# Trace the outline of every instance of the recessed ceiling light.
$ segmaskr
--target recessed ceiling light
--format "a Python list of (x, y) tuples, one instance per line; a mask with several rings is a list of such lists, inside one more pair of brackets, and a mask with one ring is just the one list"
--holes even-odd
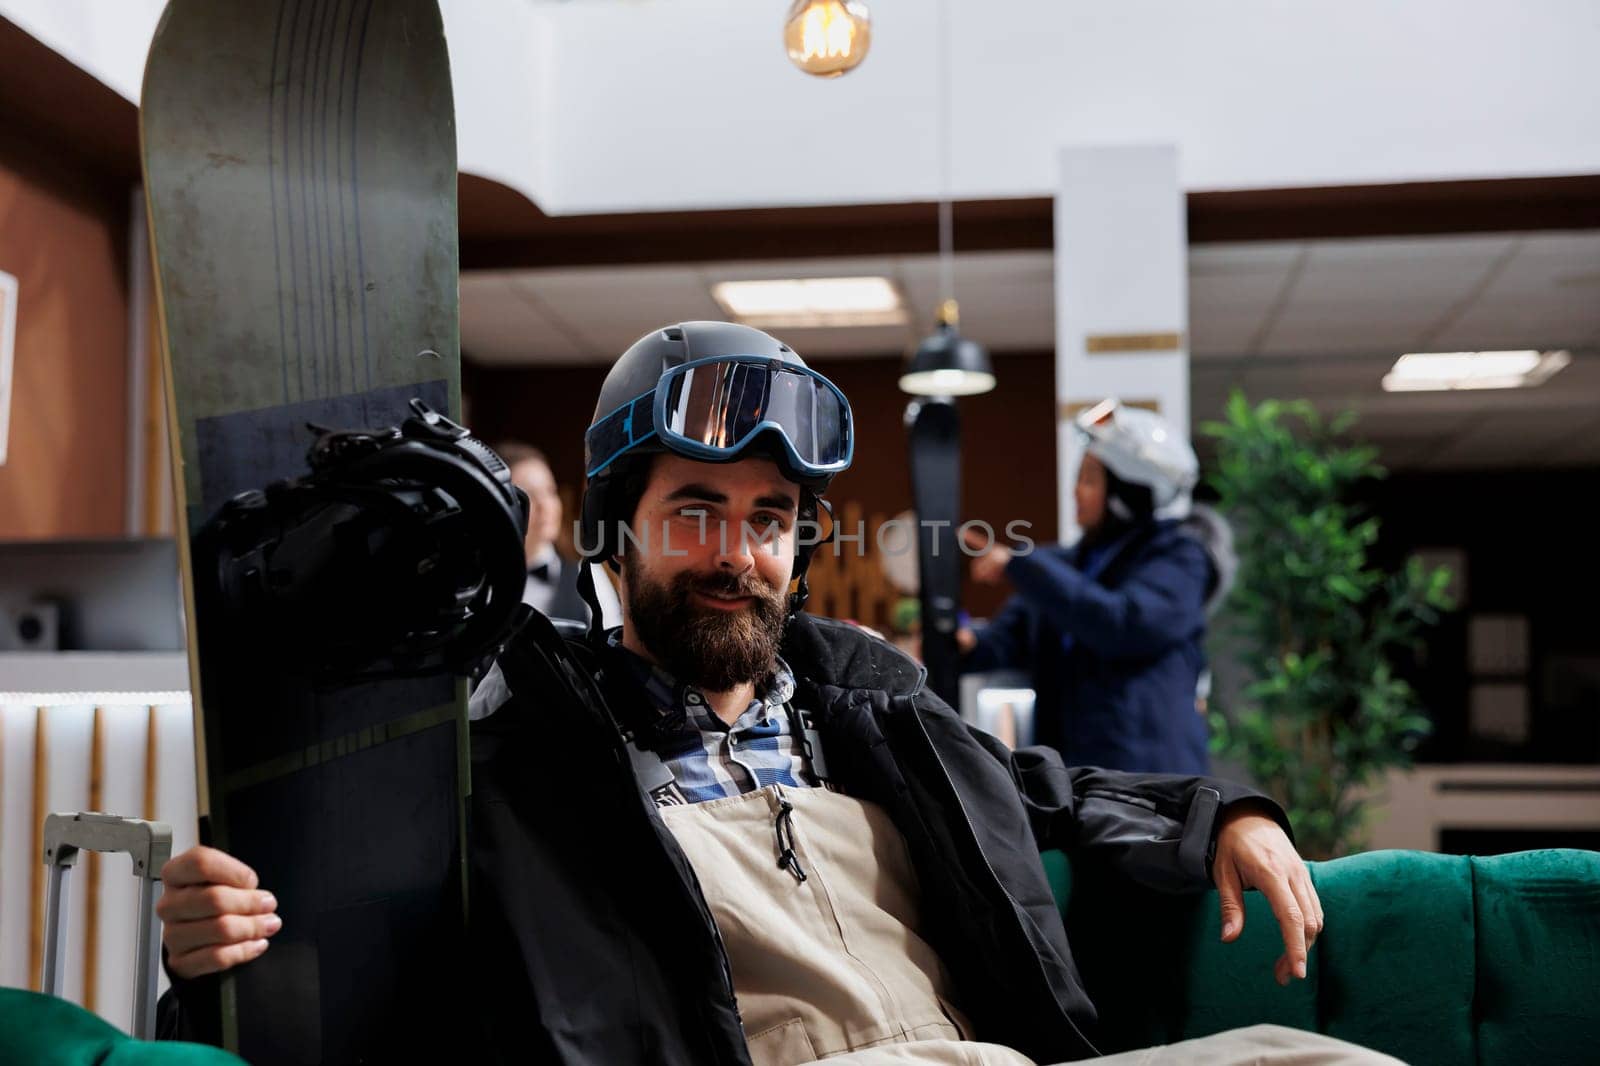
[(856, 277), (728, 281), (712, 285), (712, 296), (730, 317), (747, 324), (766, 327), (787, 328), (897, 325), (907, 322), (905, 309), (895, 286), (885, 277)]
[(997, 382), (993, 374), (955, 369), (937, 369), (902, 375), (898, 383), (900, 390), (916, 396), (963, 396), (978, 395), (993, 390)]
[(1541, 384), (1571, 362), (1567, 351), (1499, 351), (1438, 353), (1410, 353), (1402, 356), (1383, 380), (1384, 391), (1440, 391), (1478, 389), (1504, 389), (1529, 387)]

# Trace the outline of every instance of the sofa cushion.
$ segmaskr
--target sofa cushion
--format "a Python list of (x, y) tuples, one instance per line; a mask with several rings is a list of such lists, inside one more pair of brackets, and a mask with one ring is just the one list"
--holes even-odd
[(1526, 852), (1471, 860), (1473, 891), (1477, 914), (1477, 1002), (1479, 1054), (1481, 1062), (1600, 1062), (1600, 853), (1572, 850)]
[(1381, 851), (1360, 854), (1333, 862), (1308, 864), (1328, 923), (1310, 959), (1319, 987), (1319, 1030), (1338, 1038), (1375, 1047), (1408, 1062), (1473, 1062), (1473, 1006), (1475, 994), (1476, 941), (1470, 859), (1409, 851)]

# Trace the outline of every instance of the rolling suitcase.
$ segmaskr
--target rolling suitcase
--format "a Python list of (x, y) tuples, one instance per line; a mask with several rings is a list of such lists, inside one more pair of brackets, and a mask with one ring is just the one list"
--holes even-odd
[(64, 975), (61, 961), (66, 944), (67, 922), (64, 915), (69, 899), (70, 875), (80, 851), (130, 854), (133, 875), (140, 880), (132, 1024), (132, 1036), (146, 1040), (154, 1038), (156, 993), (159, 969), (159, 923), (153, 909), (161, 891), (160, 873), (171, 854), (172, 832), (169, 825), (95, 812), (70, 814), (50, 813), (45, 820), (43, 861), (48, 868), (41, 991), (48, 995), (60, 997)]

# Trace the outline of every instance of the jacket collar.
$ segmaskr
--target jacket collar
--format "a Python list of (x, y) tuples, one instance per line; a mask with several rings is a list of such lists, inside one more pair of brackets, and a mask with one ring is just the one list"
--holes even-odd
[(784, 636), (782, 655), (798, 679), (845, 689), (862, 689), (882, 691), (892, 696), (912, 696), (922, 690), (926, 677), (926, 668), (901, 650), (853, 625), (800, 612), (791, 618)]

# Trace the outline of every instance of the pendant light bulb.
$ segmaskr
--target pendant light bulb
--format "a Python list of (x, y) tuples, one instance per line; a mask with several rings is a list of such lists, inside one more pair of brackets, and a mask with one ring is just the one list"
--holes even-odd
[(871, 43), (871, 17), (866, 4), (858, 0), (795, 0), (790, 9), (784, 28), (785, 45), (791, 62), (805, 73), (824, 78), (836, 77), (852, 70), (864, 60)]

